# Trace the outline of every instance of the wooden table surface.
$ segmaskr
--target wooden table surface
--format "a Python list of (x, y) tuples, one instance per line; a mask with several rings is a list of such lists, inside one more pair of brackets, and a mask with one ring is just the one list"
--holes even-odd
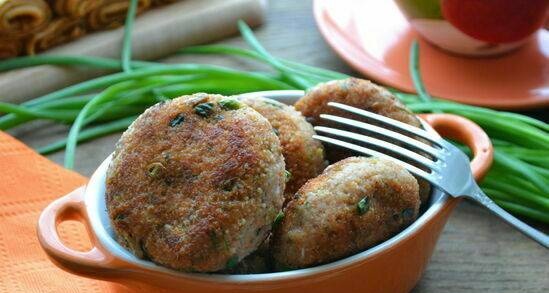
[[(530, 292), (549, 292), (549, 255), (548, 250), (528, 239), (480, 207), (464, 201), (454, 211), (443, 232), (427, 270), (413, 292), (497, 292), (501, 293)], [(271, 1), (266, 24), (257, 30), (257, 36), (267, 49), (277, 56), (313, 65), (356, 75), (327, 46), (317, 30), (312, 14), (311, 1), (278, 0)], [(79, 146), (77, 156), (76, 171), (89, 176), (102, 160), (112, 151), (119, 134), (105, 137)], [(52, 125), (48, 127), (37, 123), (11, 132), (16, 136), (32, 146), (41, 146), (65, 136), (68, 128)], [(242, 68), (257, 68), (256, 64), (212, 56), (199, 57), (168, 58), (168, 61), (185, 61), (214, 63)], [(219, 42), (227, 44), (243, 45), (242, 40), (238, 37)], [(48, 157), (62, 165), (63, 152)], [(548, 231), (549, 225), (540, 225), (543, 230)]]

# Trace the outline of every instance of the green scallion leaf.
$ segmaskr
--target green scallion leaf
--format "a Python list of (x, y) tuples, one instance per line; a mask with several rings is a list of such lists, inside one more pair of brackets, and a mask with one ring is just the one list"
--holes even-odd
[(357, 211), (359, 215), (362, 215), (369, 211), (370, 205), (370, 199), (367, 197), (363, 197), (357, 204)]
[(414, 40), (411, 47), (410, 54), (410, 60), (409, 65), (413, 83), (416, 90), (420, 98), (424, 102), (428, 102), (432, 100), (431, 96), (430, 96), (426, 90), (421, 77), (419, 65), (419, 46), (418, 41)]
[(130, 0), (130, 3), (125, 21), (124, 33), (122, 51), (121, 55), (122, 63), (122, 68), (124, 72), (129, 72), (133, 69), (131, 67), (131, 63), (132, 45), (131, 47), (133, 25), (137, 10), (138, 0)]
[(182, 113), (180, 113), (174, 118), (170, 121), (169, 125), (170, 127), (174, 127), (184, 122), (185, 118), (184, 114)]
[(208, 117), (213, 111), (213, 107), (214, 107), (213, 103), (207, 102), (206, 103), (202, 103), (195, 106), (194, 109), (196, 114), (202, 117)]
[(287, 170), (285, 170), (285, 178), (286, 182), (290, 181), (290, 180), (292, 176), (291, 172)]
[(273, 228), (278, 226), (282, 221), (285, 215), (283, 211), (280, 211), (275, 218), (273, 222)]
[(222, 109), (227, 110), (236, 110), (241, 108), (242, 106), (242, 105), (239, 101), (234, 98), (225, 98), (223, 99), (222, 99), (218, 102)]
[(227, 261), (226, 266), (227, 269), (232, 269), (238, 265), (239, 260), (237, 255), (234, 255)]
[(161, 176), (162, 174), (166, 169), (162, 163), (158, 162), (156, 162), (149, 164), (147, 167), (147, 175), (152, 178), (157, 178)]

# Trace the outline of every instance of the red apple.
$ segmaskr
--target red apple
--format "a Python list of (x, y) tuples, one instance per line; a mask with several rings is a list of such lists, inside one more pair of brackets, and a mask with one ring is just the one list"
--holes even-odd
[(442, 14), (451, 24), (466, 34), (474, 38), (491, 43), (502, 43), (519, 41), (534, 32), (542, 26), (548, 14), (549, 0), (441, 0), (441, 6)]

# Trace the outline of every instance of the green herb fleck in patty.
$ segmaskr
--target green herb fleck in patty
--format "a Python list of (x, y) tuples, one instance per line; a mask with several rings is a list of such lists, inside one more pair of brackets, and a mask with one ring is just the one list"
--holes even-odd
[(166, 169), (162, 163), (158, 162), (156, 162), (149, 164), (147, 167), (147, 175), (153, 178), (158, 178), (164, 171)]
[(227, 269), (231, 269), (235, 267), (238, 263), (238, 257), (239, 256), (235, 255), (233, 256), (227, 261), (226, 266)]
[(414, 210), (411, 208), (407, 208), (402, 211), (402, 217), (406, 220), (411, 220), (413, 218), (414, 214)]
[(119, 213), (119, 214), (115, 216), (115, 220), (117, 221), (121, 221), (125, 219), (127, 216), (127, 215), (123, 213)]
[(184, 113), (181, 113), (179, 114), (169, 122), (169, 126), (172, 127), (174, 127), (184, 122), (185, 118), (183, 114)]
[(360, 216), (368, 212), (370, 206), (369, 205), (369, 199), (368, 197), (364, 197), (358, 202), (357, 206), (357, 210)]
[(286, 170), (285, 171), (285, 180), (286, 182), (290, 181), (292, 175), (290, 171)]
[(213, 103), (207, 102), (206, 103), (202, 103), (195, 106), (194, 109), (196, 114), (203, 117), (208, 117), (213, 111)]
[(273, 222), (273, 228), (279, 225), (283, 219), (284, 217), (285, 216), (283, 211), (280, 211), (275, 218)]
[(222, 99), (218, 102), (222, 109), (227, 110), (236, 110), (241, 108), (242, 106), (242, 104), (240, 102), (233, 98), (225, 98), (223, 99)]

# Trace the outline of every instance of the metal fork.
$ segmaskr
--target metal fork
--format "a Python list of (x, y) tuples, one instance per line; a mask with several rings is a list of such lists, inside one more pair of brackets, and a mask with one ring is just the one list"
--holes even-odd
[[(421, 129), (378, 114), (336, 102), (328, 102), (329, 106), (364, 117), (376, 122), (379, 126), (355, 120), (327, 114), (321, 114), (320, 118), (348, 126), (357, 128), (397, 141), (399, 145), (379, 139), (371, 136), (324, 126), (314, 126), (316, 132), (344, 138), (374, 146), (378, 149), (387, 150), (411, 161), (420, 168), (389, 155), (371, 149), (363, 146), (326, 136), (315, 135), (314, 138), (324, 142), (342, 147), (364, 154), (384, 158), (397, 163), (413, 174), (423, 178), (444, 191), (454, 197), (464, 197), (473, 200), (487, 208), (502, 219), (545, 247), (549, 248), (549, 236), (524, 223), (501, 208), (482, 191), (476, 182), (472, 174), (469, 159), (462, 151), (452, 144), (434, 134)], [(424, 156), (401, 146), (405, 145), (428, 155)], [(388, 129), (387, 126), (409, 135), (405, 135)], [(414, 138), (415, 136), (430, 143), (428, 144)]]

